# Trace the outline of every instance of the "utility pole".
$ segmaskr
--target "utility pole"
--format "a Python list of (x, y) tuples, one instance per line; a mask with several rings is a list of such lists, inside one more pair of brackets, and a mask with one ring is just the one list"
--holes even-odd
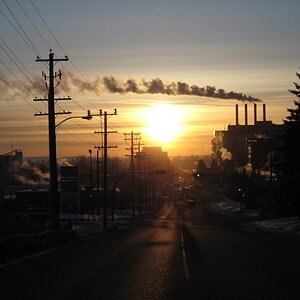
[(131, 179), (131, 188), (132, 206), (132, 216), (135, 217), (135, 190), (134, 171), (134, 150), (137, 150), (135, 141), (140, 141), (141, 137), (140, 138), (140, 133), (134, 133), (132, 130), (131, 133), (124, 133), (125, 138), (123, 139), (126, 141), (130, 141), (130, 148), (126, 148), (126, 150), (130, 150), (130, 159)]
[(137, 155), (138, 161), (138, 179), (139, 195), (139, 215), (142, 215), (142, 209), (141, 192), (142, 192), (141, 185), (141, 151), (140, 146), (144, 144), (139, 143), (141, 142), (139, 140), (138, 145), (138, 157)]
[(146, 155), (143, 156), (144, 162), (144, 179), (145, 191), (144, 195), (145, 193), (145, 199), (147, 210), (149, 207), (148, 192), (147, 183), (148, 179), (147, 181), (147, 159)]
[(149, 155), (148, 160), (148, 179), (149, 195), (149, 204), (152, 209), (152, 191), (153, 193), (152, 186), (152, 182), (151, 178), (152, 180), (151, 171), (151, 158)]
[[(100, 112), (100, 117), (104, 116), (104, 131), (96, 131), (93, 133), (99, 133), (104, 135), (104, 141), (103, 146), (95, 146), (95, 148), (99, 149), (103, 148), (103, 199), (103, 228), (107, 228), (107, 157), (108, 159), (107, 150), (110, 148), (117, 148), (117, 146), (115, 145), (108, 145), (107, 137), (109, 133), (117, 133), (117, 131), (108, 131), (107, 128), (107, 122), (108, 116), (110, 116), (117, 115), (117, 111), (115, 108), (113, 113), (107, 113), (105, 110), (104, 114), (101, 109)], [(113, 204), (112, 206), (112, 222), (113, 220)]]
[(55, 87), (54, 84), (54, 78), (59, 78), (60, 83), (61, 77), (61, 71), (54, 73), (54, 63), (61, 61), (68, 61), (68, 57), (62, 58), (63, 59), (54, 58), (54, 54), (50, 48), (49, 59), (42, 59), (37, 57), (36, 62), (44, 62), (48, 63), (49, 67), (49, 77), (42, 71), (42, 75), (46, 81), (48, 79), (49, 84), (45, 83), (48, 89), (48, 98), (41, 99), (35, 98), (34, 101), (48, 101), (48, 113), (40, 113), (33, 115), (36, 116), (48, 115), (48, 125), (49, 147), (50, 180), (50, 221), (51, 229), (59, 229), (59, 213), (60, 203), (58, 190), (57, 171), (56, 141), (55, 126), (55, 116), (59, 114), (69, 114), (72, 112), (55, 112), (55, 101), (60, 100), (71, 100), (71, 97), (55, 98), (55, 88), (59, 83)]

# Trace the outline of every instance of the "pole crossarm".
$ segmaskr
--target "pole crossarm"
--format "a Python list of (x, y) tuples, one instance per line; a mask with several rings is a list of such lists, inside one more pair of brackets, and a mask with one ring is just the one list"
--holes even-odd
[(102, 131), (94, 131), (94, 133), (99, 134), (107, 134), (114, 133), (118, 133), (118, 131), (114, 130), (110, 131), (106, 131), (108, 132)]
[[(67, 100), (71, 100), (71, 97), (57, 97), (59, 98), (54, 98), (54, 101)], [(48, 101), (48, 98), (34, 98), (33, 101)]]
[[(110, 148), (118, 148), (118, 146), (116, 145), (107, 145), (108, 150)], [(94, 148), (100, 150), (98, 149), (103, 149), (106, 147), (102, 146), (94, 146)]]

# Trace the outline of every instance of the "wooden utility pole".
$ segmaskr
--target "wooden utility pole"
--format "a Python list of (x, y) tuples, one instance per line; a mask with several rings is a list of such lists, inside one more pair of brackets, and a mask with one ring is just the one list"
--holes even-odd
[(57, 171), (56, 141), (55, 126), (55, 116), (59, 114), (69, 114), (72, 112), (55, 112), (55, 101), (60, 100), (71, 100), (70, 97), (59, 98), (55, 98), (55, 93), (54, 78), (59, 78), (61, 81), (61, 72), (58, 73), (54, 72), (54, 63), (61, 61), (68, 61), (68, 57), (62, 58), (63, 59), (54, 58), (54, 54), (50, 49), (49, 58), (47, 59), (42, 59), (37, 57), (36, 62), (44, 62), (48, 63), (49, 67), (49, 77), (43, 72), (42, 74), (46, 82), (47, 78), (49, 83), (50, 84), (46, 85), (48, 88), (48, 98), (43, 98), (39, 99), (35, 98), (34, 101), (48, 101), (48, 113), (44, 113), (34, 114), (37, 116), (48, 115), (48, 125), (49, 147), (50, 180), (50, 223), (51, 229), (59, 229), (59, 219), (60, 203), (58, 190)]
[(135, 190), (134, 171), (134, 150), (138, 150), (138, 149), (134, 147), (138, 144), (135, 143), (136, 140), (140, 141), (141, 137), (140, 138), (140, 133), (134, 133), (132, 130), (131, 133), (124, 133), (125, 138), (123, 139), (126, 141), (130, 141), (130, 148), (126, 148), (126, 150), (130, 150), (130, 159), (131, 179), (131, 188), (132, 212), (132, 216), (135, 217)]
[[(104, 139), (103, 146), (96, 146), (94, 147), (98, 149), (103, 148), (103, 228), (107, 228), (107, 159), (108, 157), (107, 152), (109, 148), (117, 148), (117, 146), (115, 145), (108, 145), (107, 137), (109, 133), (117, 133), (117, 131), (108, 131), (107, 128), (107, 122), (108, 116), (117, 115), (117, 111), (118, 110), (114, 109), (114, 113), (110, 113), (110, 114), (105, 111), (104, 114), (101, 109), (100, 112), (100, 117), (104, 116), (104, 131), (95, 131), (95, 133), (100, 133), (104, 135)], [(113, 206), (112, 208), (112, 216), (113, 214)]]

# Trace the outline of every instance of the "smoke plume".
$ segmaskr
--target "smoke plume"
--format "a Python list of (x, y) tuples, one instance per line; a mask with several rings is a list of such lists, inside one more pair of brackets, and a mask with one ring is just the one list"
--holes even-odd
[[(170, 81), (164, 80), (158, 77), (149, 80), (143, 79), (133, 79), (135, 78), (124, 79), (113, 76), (92, 76), (84, 77), (70, 71), (62, 71), (62, 78), (56, 89), (56, 93), (69, 91), (75, 88), (82, 92), (89, 92), (98, 93), (103, 92), (123, 94), (131, 93), (138, 94), (150, 94), (177, 95), (182, 95), (214, 98), (221, 99), (230, 99), (247, 102), (261, 102), (261, 99), (257, 98), (238, 92), (230, 91), (228, 92), (221, 88), (217, 88), (209, 85), (201, 87), (194, 84), (191, 85), (181, 81)], [(47, 88), (43, 79), (35, 74), (33, 82), (25, 81), (21, 84), (16, 80), (9, 79), (5, 74), (0, 72), (0, 86), (2, 94), (8, 99), (13, 99), (18, 97), (14, 91), (19, 91), (25, 98), (31, 94), (35, 94), (39, 97), (47, 96)]]
[(104, 76), (102, 79), (102, 83), (105, 88), (108, 92), (113, 93), (125, 94), (130, 92), (138, 94), (155, 94), (178, 95), (188, 95), (195, 96), (208, 97), (222, 99), (234, 99), (239, 101), (260, 102), (261, 100), (245, 94), (231, 91), (227, 92), (223, 89), (217, 89), (213, 86), (200, 87), (196, 85), (190, 85), (184, 82), (168, 82), (163, 80), (158, 77), (150, 80), (144, 80), (146, 79), (139, 80), (131, 79), (125, 80), (111, 76)]
[(149, 80), (143, 79), (138, 79), (130, 78), (126, 80), (111, 75), (102, 77), (96, 76), (88, 79), (88, 81), (74, 73), (68, 71), (63, 74), (63, 79), (60, 87), (67, 89), (72, 88), (75, 86), (81, 91), (94, 92), (103, 92), (123, 94), (131, 93), (138, 94), (153, 94), (176, 95), (184, 95), (215, 98), (222, 99), (234, 99), (239, 101), (258, 102), (262, 100), (245, 94), (232, 91), (227, 92), (223, 89), (218, 89), (213, 86), (200, 87), (196, 85), (190, 85), (187, 83), (179, 81), (172, 81), (170, 82), (157, 77)]

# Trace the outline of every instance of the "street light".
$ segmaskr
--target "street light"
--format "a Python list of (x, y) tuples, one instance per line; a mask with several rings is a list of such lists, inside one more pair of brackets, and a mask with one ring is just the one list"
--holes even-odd
[[(50, 172), (51, 182), (51, 188), (53, 188), (53, 192), (52, 193), (54, 194), (53, 198), (53, 202), (55, 203), (59, 203), (58, 190), (57, 185), (58, 187), (57, 180), (57, 171), (56, 150), (56, 139), (55, 137), (57, 132), (55, 133), (54, 134), (54, 150), (51, 157), (51, 154), (50, 157), (50, 166), (51, 164), (51, 158), (53, 155), (54, 159), (52, 165), (52, 172)], [(59, 227), (59, 206), (54, 204), (54, 206), (51, 212), (52, 227), (55, 228), (55, 227)], [(87, 115), (85, 116), (75, 116), (69, 117), (54, 125), (54, 129), (59, 128), (60, 125), (68, 120), (76, 118), (86, 119), (87, 120), (91, 120), (93, 116), (98, 116), (98, 114), (96, 115), (92, 115), (88, 109), (87, 111)], [(51, 173), (55, 175), (51, 177)]]
[(68, 120), (77, 118), (78, 119), (90, 120), (94, 117), (92, 116), (98, 116), (98, 114), (96, 115), (90, 113), (90, 110), (87, 110), (87, 115), (83, 116), (72, 116), (65, 119), (61, 121), (55, 125), (55, 128), (58, 128), (60, 125)]

